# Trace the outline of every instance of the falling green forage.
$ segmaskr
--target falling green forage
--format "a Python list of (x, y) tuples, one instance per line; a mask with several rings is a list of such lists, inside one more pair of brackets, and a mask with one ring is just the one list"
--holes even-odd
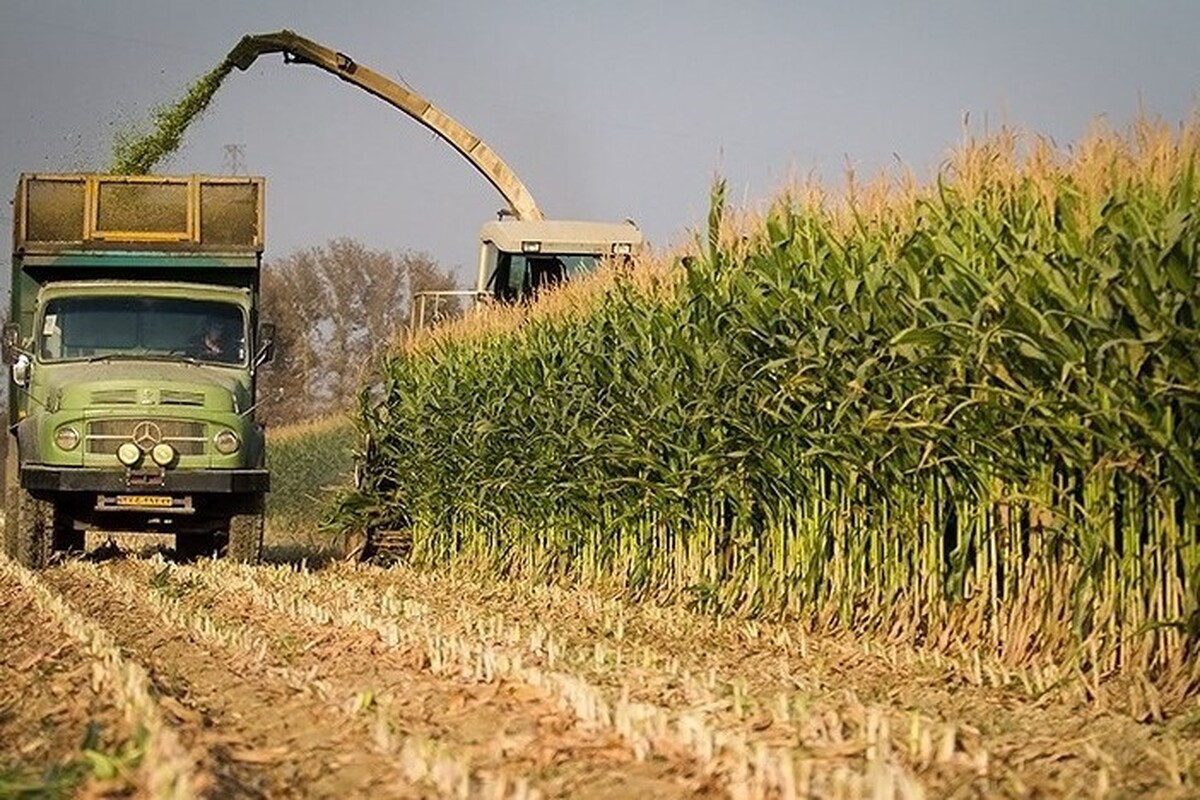
[(186, 130), (206, 109), (234, 65), (226, 60), (192, 84), (184, 96), (172, 105), (155, 109), (153, 113), (154, 128), (146, 134), (119, 134), (114, 145), (113, 160), (110, 173), (121, 175), (143, 175), (148, 173), (162, 160), (176, 151)]

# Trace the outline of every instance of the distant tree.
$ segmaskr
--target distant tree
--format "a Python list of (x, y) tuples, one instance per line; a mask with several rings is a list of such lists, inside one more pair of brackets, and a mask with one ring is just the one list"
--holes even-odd
[(261, 372), (259, 416), (269, 424), (279, 425), (313, 418), (348, 409), (377, 353), (398, 339), (409, 323), (411, 293), (428, 289), (454, 288), (456, 281), (427, 254), (410, 251), (395, 252), (371, 250), (353, 238), (337, 238), (323, 245), (298, 250), (285, 258), (265, 264), (262, 275), (262, 318), (277, 324), (275, 364)]

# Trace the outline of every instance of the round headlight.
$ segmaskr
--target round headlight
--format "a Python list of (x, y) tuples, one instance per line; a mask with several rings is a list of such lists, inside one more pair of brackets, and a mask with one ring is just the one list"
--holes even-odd
[(234, 431), (226, 429), (217, 433), (214, 437), (214, 443), (218, 452), (224, 455), (229, 455), (237, 452), (240, 446), (240, 439)]
[(76, 448), (81, 440), (78, 432), (73, 426), (64, 426), (57, 429), (55, 436), (55, 442), (58, 447), (65, 451), (70, 451)]
[(155, 463), (162, 467), (170, 465), (175, 459), (176, 455), (176, 451), (170, 444), (164, 443), (159, 443), (154, 446), (151, 451), (151, 457)]
[(133, 467), (141, 460), (142, 452), (138, 446), (131, 442), (125, 442), (120, 445), (117, 450), (117, 457), (120, 462), (128, 467)]

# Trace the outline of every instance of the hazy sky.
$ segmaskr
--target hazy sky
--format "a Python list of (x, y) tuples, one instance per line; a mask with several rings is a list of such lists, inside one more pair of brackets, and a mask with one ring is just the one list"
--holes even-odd
[[(104, 169), (115, 132), (177, 96), (193, 79), (215, 65), (243, 34), (290, 28), (412, 86), (488, 142), (522, 178), (549, 217), (636, 220), (654, 243), (669, 244), (702, 219), (713, 174), (726, 175), (736, 200), (761, 201), (793, 175), (815, 172), (836, 185), (848, 163), (865, 174), (900, 160), (926, 175), (962, 135), (964, 114), (974, 129), (1008, 123), (1072, 142), (1099, 116), (1123, 127), (1140, 109), (1179, 122), (1196, 108), (1200, 77), (1200, 1), (1132, 2), (805, 2), (604, 0), (600, 2), (338, 2), (109, 0), (0, 0), (0, 190), (9, 195), (20, 172)], [(206, 116), (189, 131), (183, 149), (162, 171), (222, 173), (228, 144), (241, 144), (247, 169), (268, 179), (268, 258), (347, 234), (377, 249), (420, 249), (464, 274), (474, 273), (477, 229), (503, 205), (495, 191), (447, 146), (392, 108), (311, 66), (284, 65), (276, 54), (230, 76)], [(11, 225), (11, 208), (0, 206), (0, 228)]]

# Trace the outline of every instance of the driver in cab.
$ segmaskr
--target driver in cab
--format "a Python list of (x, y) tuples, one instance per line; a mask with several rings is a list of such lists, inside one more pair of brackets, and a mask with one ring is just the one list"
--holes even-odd
[(236, 363), (240, 361), (240, 355), (236, 344), (229, 335), (224, 324), (217, 320), (210, 320), (205, 325), (198, 336), (194, 339), (188, 353), (192, 357), (205, 361), (225, 363)]

